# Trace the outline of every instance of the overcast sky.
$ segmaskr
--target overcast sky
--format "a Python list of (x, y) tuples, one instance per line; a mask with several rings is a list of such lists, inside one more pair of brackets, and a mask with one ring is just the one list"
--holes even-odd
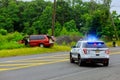
[[(120, 13), (120, 1), (119, 3), (120, 0), (112, 0), (111, 9), (111, 11), (116, 10), (119, 15)], [(22, 0), (25, 1), (33, 1), (31, 0)], [(53, 0), (45, 0), (48, 1), (55, 1)]]
[(111, 12), (112, 10), (116, 10), (119, 15), (120, 13), (120, 1), (119, 3), (120, 0), (112, 0), (111, 8)]

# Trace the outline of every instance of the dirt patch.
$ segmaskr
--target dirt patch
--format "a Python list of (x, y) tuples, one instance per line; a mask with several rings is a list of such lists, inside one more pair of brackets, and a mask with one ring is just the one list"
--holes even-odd
[(61, 36), (56, 38), (56, 43), (60, 45), (64, 44), (62, 43), (66, 44), (70, 44), (72, 42), (76, 42), (82, 38), (83, 37), (77, 36)]

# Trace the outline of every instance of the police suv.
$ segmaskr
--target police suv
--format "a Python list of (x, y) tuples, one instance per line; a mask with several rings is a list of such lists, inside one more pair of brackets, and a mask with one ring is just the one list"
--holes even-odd
[(105, 66), (108, 66), (109, 64), (109, 47), (108, 49), (103, 41), (78, 41), (76, 45), (77, 46), (73, 46), (70, 52), (70, 62), (73, 63), (76, 61), (78, 61), (78, 65), (80, 66), (84, 64), (85, 63), (102, 63), (104, 67)]

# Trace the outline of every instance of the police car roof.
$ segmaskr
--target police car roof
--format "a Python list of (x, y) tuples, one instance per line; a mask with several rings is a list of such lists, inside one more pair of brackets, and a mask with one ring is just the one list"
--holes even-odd
[(96, 41), (92, 40), (94, 41), (84, 40), (79, 40), (79, 42), (103, 42), (105, 41), (95, 40)]

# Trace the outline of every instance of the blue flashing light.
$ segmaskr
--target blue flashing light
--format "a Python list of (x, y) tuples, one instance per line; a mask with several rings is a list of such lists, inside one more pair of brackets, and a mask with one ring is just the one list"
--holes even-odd
[(94, 36), (88, 36), (87, 39), (89, 41), (94, 41), (99, 40)]
[(103, 44), (99, 43), (97, 44), (100, 46)]

